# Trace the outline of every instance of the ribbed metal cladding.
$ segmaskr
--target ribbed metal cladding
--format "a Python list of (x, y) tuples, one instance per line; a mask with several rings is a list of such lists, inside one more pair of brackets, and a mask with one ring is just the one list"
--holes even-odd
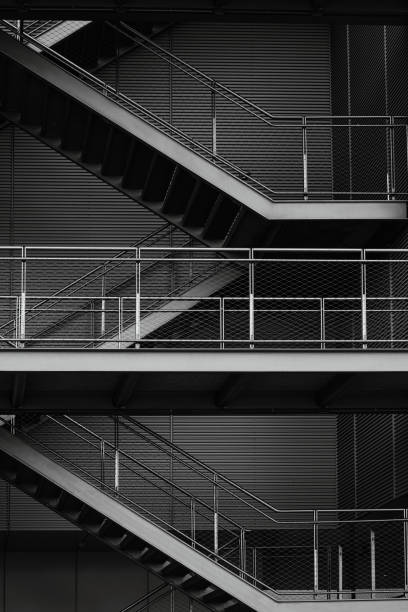
[(0, 129), (0, 200), (1, 204), (0, 209), (0, 236), (1, 244), (8, 244), (10, 240), (10, 212), (13, 206), (12, 187), (12, 136), (13, 134), (11, 126)]
[(278, 508), (334, 508), (337, 504), (336, 460), (336, 416), (300, 416), (286, 417), (277, 415), (263, 416), (247, 414), (240, 416), (233, 415), (199, 416), (174, 416), (174, 442), (214, 468)]
[[(138, 420), (196, 456), (211, 466), (275, 506), (285, 508), (331, 508), (337, 506), (336, 462), (337, 458), (336, 435), (336, 416), (298, 416), (294, 417), (237, 415), (213, 416), (163, 416), (137, 416)], [(13, 489), (11, 500), (11, 528), (15, 530), (34, 529), (72, 529), (70, 524), (20, 492)], [(113, 422), (105, 417), (81, 417), (81, 421), (113, 443)], [(67, 436), (49, 422), (45, 422), (40, 426), (42, 441), (46, 444), (50, 439), (62, 449), (67, 448)], [(122, 436), (121, 449), (137, 455), (137, 438)], [(70, 439), (69, 453), (73, 457), (85, 457), (83, 445)], [(138, 458), (158, 469), (156, 454), (150, 452)], [(170, 476), (171, 472), (170, 461), (160, 458), (160, 470)], [(4, 522), (6, 509), (3, 501), (0, 506), (0, 525)], [(92, 456), (96, 461), (98, 453), (93, 452)], [(194, 481), (189, 484), (194, 489)]]
[(337, 474), (338, 484), (338, 496), (339, 506), (345, 508), (353, 508), (357, 506), (356, 497), (356, 471), (357, 463), (355, 453), (355, 415), (339, 415), (337, 422), (337, 462), (338, 470)]
[(338, 488), (339, 505), (343, 507), (380, 507), (408, 493), (408, 452), (406, 443), (408, 432), (408, 419), (406, 415), (341, 415), (338, 420)]
[[(157, 43), (270, 112), (276, 114), (330, 114), (331, 106), (330, 31), (326, 25), (312, 25), (204, 23), (186, 23), (177, 25), (157, 37)], [(279, 190), (290, 189), (303, 190), (302, 158), (302, 137), (300, 129), (272, 127), (217, 95), (215, 102), (217, 118), (217, 150), (271, 187)], [(138, 48), (119, 59), (119, 88), (124, 92), (209, 147), (212, 143), (212, 102), (211, 91), (144, 49)], [(331, 156), (331, 133), (327, 128), (309, 132), (310, 188), (330, 188), (332, 179)], [(113, 84), (116, 77), (116, 67), (112, 64), (98, 74)]]
[[(0, 130), (0, 196), (2, 204), (0, 211), (0, 239), (2, 244), (14, 243), (76, 245), (130, 245), (163, 225), (163, 221), (158, 217), (89, 173), (17, 128), (14, 132), (13, 146), (12, 127)], [(13, 237), (10, 233), (10, 223), (13, 227)]]

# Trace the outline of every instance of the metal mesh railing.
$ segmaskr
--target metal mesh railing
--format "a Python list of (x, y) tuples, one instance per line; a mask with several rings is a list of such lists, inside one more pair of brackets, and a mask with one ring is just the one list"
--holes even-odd
[[(156, 61), (170, 65), (179, 76), (181, 90), (187, 82), (194, 91), (194, 105), (185, 112), (182, 129), (132, 98), (122, 93), (54, 50), (40, 43), (11, 24), (3, 21), (1, 27), (47, 58), (70, 72), (91, 87), (242, 182), (271, 200), (304, 199), (329, 200), (406, 200), (408, 193), (407, 116), (339, 116), (273, 115), (253, 102), (220, 83), (126, 24), (105, 24), (116, 34), (152, 54)], [(269, 164), (266, 170), (246, 159), (244, 152), (251, 141), (257, 147), (262, 140), (266, 156), (277, 163)], [(235, 129), (238, 121), (240, 129)]]
[(384, 509), (277, 509), (131, 417), (89, 417), (49, 416), (40, 425), (33, 415), (19, 416), (3, 425), (49, 457), (193, 548), (258, 589), (278, 600), (389, 599), (408, 597), (408, 510), (403, 508)]
[[(141, 245), (125, 249), (102, 247), (0, 247), (0, 348), (99, 348), (253, 350), (405, 350), (408, 346), (408, 287), (405, 281), (408, 262), (408, 250), (348, 250), (206, 249), (187, 246), (169, 247), (170, 234), (165, 228), (153, 235)], [(172, 232), (172, 244), (185, 239), (184, 234)]]

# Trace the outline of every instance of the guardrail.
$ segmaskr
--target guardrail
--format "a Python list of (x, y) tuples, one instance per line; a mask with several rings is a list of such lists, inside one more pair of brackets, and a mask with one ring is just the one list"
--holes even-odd
[(408, 250), (214, 249), (158, 246), (146, 247), (0, 247), (0, 348), (95, 348), (252, 350), (408, 350)]
[[(91, 87), (196, 153), (232, 176), (273, 201), (300, 199), (306, 200), (408, 200), (408, 119), (407, 115), (389, 116), (360, 115), (354, 116), (273, 114), (199, 70), (124, 23), (105, 25), (154, 56), (155, 61), (163, 63), (180, 76), (180, 88), (191, 81), (193, 94), (189, 96), (194, 102), (188, 113), (183, 112), (183, 122), (167, 121), (147, 108), (86, 70), (6, 21), (0, 21), (2, 28), (20, 41), (73, 74)], [(254, 147), (268, 163), (260, 163), (257, 157), (253, 162), (245, 152)]]
[(45, 454), (190, 546), (275, 599), (286, 600), (390, 599), (408, 597), (408, 510), (404, 508), (379, 509), (373, 508), (318, 509), (306, 508), (277, 509), (132, 418), (124, 417), (73, 418), (69, 416), (48, 416), (41, 426), (30, 427), (30, 415), (3, 423), (13, 435), (20, 436)]

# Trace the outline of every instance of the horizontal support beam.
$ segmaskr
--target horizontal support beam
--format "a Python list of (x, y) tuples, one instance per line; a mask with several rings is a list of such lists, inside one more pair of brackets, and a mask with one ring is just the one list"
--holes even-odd
[(122, 3), (117, 0), (101, 0), (94, 2), (87, 0), (61, 0), (57, 2), (53, 0), (0, 0), (0, 11), (4, 18), (50, 18), (65, 19), (128, 18), (133, 17), (139, 20), (160, 20), (178, 21), (183, 20), (230, 21), (317, 23), (403, 23), (408, 21), (407, 3), (402, 0), (391, 0), (385, 3), (381, 0), (315, 0), (298, 0), (292, 3), (285, 0), (253, 0), (247, 3), (240, 0), (228, 0), (228, 2), (214, 2), (214, 0), (131, 0)]
[(355, 374), (345, 373), (340, 373), (333, 376), (326, 385), (319, 390), (316, 394), (316, 402), (320, 408), (327, 408), (338, 398), (344, 394), (352, 381), (356, 378)]
[(240, 393), (243, 389), (245, 385), (246, 379), (245, 374), (238, 374), (234, 373), (227, 376), (214, 395), (214, 402), (215, 406), (219, 408), (223, 408), (228, 406), (238, 397)]
[(319, 351), (288, 352), (278, 351), (236, 351), (134, 350), (59, 350), (11, 350), (0, 351), (0, 372), (182, 372), (217, 372), (221, 373), (244, 372), (333, 372), (408, 372), (408, 352), (372, 351), (345, 351), (341, 352)]

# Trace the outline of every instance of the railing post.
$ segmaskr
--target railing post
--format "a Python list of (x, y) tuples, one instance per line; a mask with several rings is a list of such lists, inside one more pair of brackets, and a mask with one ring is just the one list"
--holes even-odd
[(254, 586), (256, 586), (257, 576), (257, 549), (255, 546), (253, 549), (253, 555), (252, 572), (254, 579)]
[(105, 444), (104, 440), (100, 440), (100, 463), (101, 481), (103, 487), (105, 483)]
[(192, 548), (196, 549), (196, 516), (195, 501), (192, 497), (190, 500), (190, 524), (191, 534)]
[(21, 287), (20, 310), (20, 348), (24, 348), (24, 343), (26, 331), (26, 280), (27, 282), (26, 275), (27, 271), (26, 264), (26, 247), (22, 247), (21, 272)]
[(404, 517), (403, 529), (404, 545), (404, 592), (405, 598), (408, 598), (408, 509), (404, 509), (403, 517)]
[(376, 589), (376, 553), (375, 532), (371, 528), (370, 533), (370, 565), (371, 587), (371, 598), (372, 600)]
[(213, 506), (214, 522), (213, 526), (214, 532), (214, 539), (213, 543), (214, 551), (215, 555), (218, 555), (219, 546), (218, 535), (218, 527), (219, 529), (218, 521), (219, 517), (218, 516), (218, 502), (219, 504), (218, 493), (217, 474), (214, 474), (213, 479)]
[(140, 292), (140, 268), (141, 264), (140, 257), (140, 251), (137, 247), (136, 252), (136, 298), (135, 321), (136, 341), (135, 348), (140, 348), (140, 343), (137, 342), (140, 340), (141, 333), (140, 310), (140, 303), (141, 299)]
[(341, 545), (338, 545), (338, 597), (339, 599), (343, 599), (343, 592), (342, 594), (343, 588), (343, 549)]
[(240, 534), (240, 567), (241, 573), (240, 571), (240, 576), (242, 579), (246, 579), (246, 540), (245, 529), (241, 527)]
[(106, 305), (106, 300), (104, 299), (106, 295), (106, 264), (104, 264), (103, 269), (101, 284), (101, 293), (102, 297), (101, 302), (101, 327), (100, 331), (102, 338), (105, 334), (106, 324), (105, 314), (106, 315), (105, 311)]
[(15, 421), (16, 423), (16, 417), (15, 415), (11, 415), (9, 423), (10, 425), (10, 434), (14, 436), (16, 432)]
[(216, 104), (216, 100), (215, 81), (212, 81), (211, 86), (211, 103), (212, 125), (212, 151), (214, 156), (218, 155), (217, 154), (217, 119)]
[(325, 349), (325, 298), (320, 298), (320, 323), (321, 345), (321, 349)]
[(365, 351), (367, 348), (367, 289), (366, 266), (366, 253), (364, 249), (361, 252), (361, 315), (362, 319), (361, 323), (362, 327), (362, 338), (363, 342), (362, 347)]
[(118, 300), (118, 349), (121, 349), (122, 345), (122, 330), (123, 310), (123, 300), (124, 298), (119, 297)]
[(225, 347), (225, 314), (224, 316), (225, 308), (225, 302), (224, 297), (219, 298), (220, 316), (220, 348), (222, 351)]
[(394, 117), (390, 115), (389, 120), (389, 126), (388, 128), (389, 136), (388, 140), (389, 156), (386, 158), (389, 159), (389, 166), (387, 170), (387, 199), (390, 200), (390, 199), (395, 200), (395, 124)]
[(313, 565), (314, 585), (313, 583), (314, 598), (316, 598), (318, 594), (319, 586), (319, 563), (318, 554), (319, 550), (318, 539), (318, 511), (314, 509), (313, 514), (313, 559), (314, 557)]
[(17, 27), (18, 31), (17, 38), (18, 42), (24, 43), (24, 20), (17, 20)]
[(114, 481), (114, 489), (117, 494), (119, 492), (120, 484), (120, 475), (119, 468), (120, 470), (119, 444), (119, 420), (118, 416), (115, 416), (114, 423), (114, 436), (115, 458)]
[(302, 142), (303, 164), (303, 196), (305, 201), (309, 200), (308, 199), (308, 155), (307, 132), (307, 120), (306, 116), (302, 116)]
[(175, 594), (174, 587), (175, 586), (171, 585), (170, 590), (170, 612), (175, 612)]
[(255, 329), (254, 314), (254, 291), (255, 287), (254, 274), (254, 263), (253, 259), (254, 255), (253, 253), (253, 249), (250, 249), (249, 254), (250, 258), (249, 267), (249, 329), (250, 349), (254, 348)]

